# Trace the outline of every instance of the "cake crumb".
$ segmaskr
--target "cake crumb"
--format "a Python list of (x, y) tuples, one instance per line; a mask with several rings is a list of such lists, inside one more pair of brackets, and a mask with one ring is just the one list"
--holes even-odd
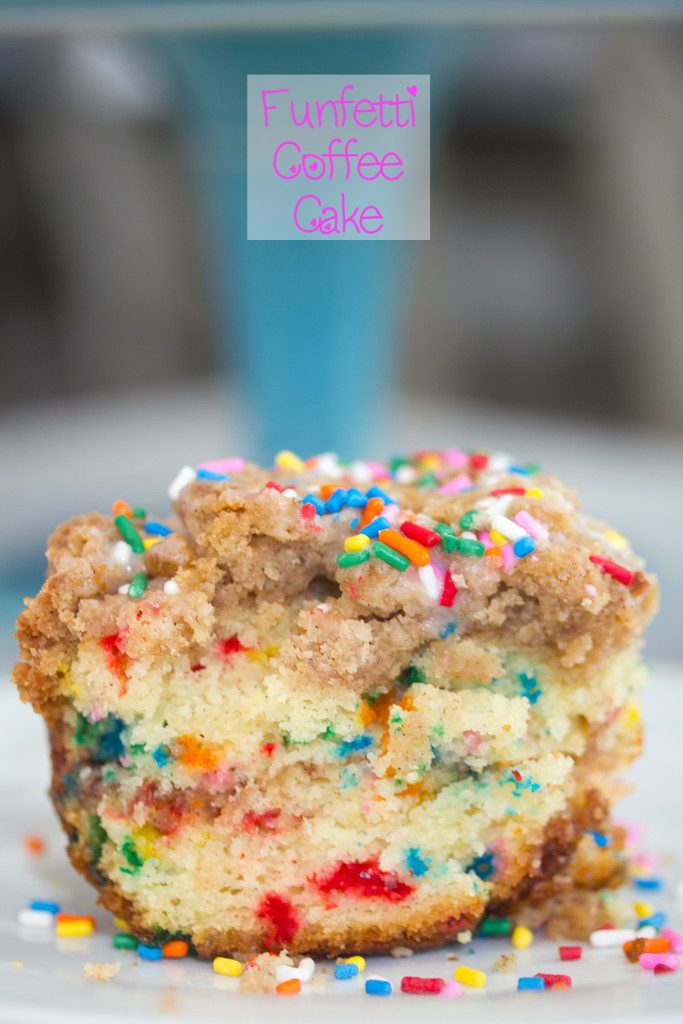
[(403, 958), (412, 956), (414, 952), (413, 950), (407, 947), (397, 946), (391, 949), (391, 956), (395, 958)]
[(263, 993), (271, 993), (275, 991), (276, 981), (276, 970), (279, 965), (294, 966), (294, 960), (283, 949), (278, 956), (272, 953), (261, 953), (244, 964), (244, 969), (239, 981), (239, 989), (244, 992)]
[(87, 962), (84, 966), (83, 975), (86, 979), (106, 982), (111, 980), (118, 975), (121, 967), (120, 962), (113, 963), (95, 962)]
[(515, 953), (501, 954), (494, 963), (493, 967), (496, 972), (507, 973), (514, 971), (516, 968), (517, 957)]

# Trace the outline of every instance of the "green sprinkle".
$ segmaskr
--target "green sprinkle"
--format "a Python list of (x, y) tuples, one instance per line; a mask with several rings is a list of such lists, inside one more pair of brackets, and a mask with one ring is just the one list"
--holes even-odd
[(138, 944), (138, 940), (134, 935), (126, 933), (116, 933), (113, 937), (113, 947), (117, 949), (137, 949)]
[(478, 541), (467, 538), (457, 538), (457, 546), (460, 553), (466, 555), (473, 555), (479, 557), (484, 555), (485, 549), (484, 545)]
[(140, 506), (133, 506), (132, 513), (133, 517), (137, 519), (141, 519), (146, 517), (146, 510)]
[(129, 874), (136, 874), (144, 864), (144, 860), (132, 839), (127, 838), (119, 849), (130, 866), (130, 869), (122, 868), (120, 870)]
[(340, 568), (347, 568), (361, 564), (369, 560), (369, 552), (366, 548), (359, 551), (354, 551), (344, 552), (337, 556), (337, 563)]
[(481, 922), (479, 929), (479, 935), (484, 936), (501, 936), (510, 934), (512, 927), (512, 923), (510, 918), (489, 918)]
[(101, 818), (96, 815), (89, 818), (87, 842), (91, 853), (92, 863), (96, 865), (101, 857), (103, 847), (108, 838), (107, 833), (102, 825)]
[(451, 553), (456, 549), (457, 543), (457, 539), (455, 534), (449, 526), (443, 523), (436, 523), (434, 527), (435, 531), (441, 536), (441, 545), (446, 553)]
[(423, 671), (415, 665), (410, 665), (402, 672), (400, 680), (402, 684), (411, 685), (415, 683), (423, 683), (427, 680)]
[(473, 527), (477, 512), (473, 509), (472, 509), (463, 514), (459, 521), (460, 527), (464, 530), (471, 530)]
[(139, 572), (133, 576), (129, 586), (128, 595), (130, 599), (138, 599), (142, 597), (147, 588), (148, 582), (148, 578), (145, 573)]
[(139, 554), (144, 553), (144, 544), (142, 539), (128, 517), (122, 514), (115, 516), (114, 522), (123, 538), (130, 546), (134, 552)]
[(410, 466), (410, 460), (402, 456), (398, 456), (393, 458), (389, 461), (388, 466), (390, 473), (395, 473), (397, 469), (403, 466)]
[(376, 541), (372, 543), (370, 550), (372, 554), (386, 563), (400, 571), (405, 571), (408, 567), (410, 563), (409, 559), (380, 541)]
[(416, 484), (418, 488), (436, 487), (438, 483), (437, 478), (434, 473), (426, 473), (417, 478)]

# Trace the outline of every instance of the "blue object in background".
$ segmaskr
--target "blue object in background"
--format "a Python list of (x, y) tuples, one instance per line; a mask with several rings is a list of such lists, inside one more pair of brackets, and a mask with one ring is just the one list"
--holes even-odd
[(175, 71), (193, 148), (196, 174), (211, 256), (209, 263), (215, 289), (218, 326), (225, 354), (229, 338), (235, 341), (238, 370), (246, 396), (253, 436), (251, 455), (268, 463), (279, 448), (288, 447), (304, 455), (333, 449), (343, 456), (373, 455), (373, 428), (384, 410), (387, 395), (396, 378), (403, 319), (410, 288), (408, 273), (414, 242), (348, 243), (329, 241), (283, 242), (247, 241), (246, 233), (246, 86), (248, 73), (297, 74), (432, 74), (432, 145), (438, 120), (433, 114), (447, 94), (446, 86), (468, 44), (469, 32), (366, 32), (362, 34), (294, 33), (234, 36), (167, 37), (157, 43)]

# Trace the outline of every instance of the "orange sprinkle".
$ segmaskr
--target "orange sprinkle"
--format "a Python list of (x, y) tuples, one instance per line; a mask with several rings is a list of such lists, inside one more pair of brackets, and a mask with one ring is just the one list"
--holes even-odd
[(121, 500), (116, 500), (112, 506), (112, 514), (115, 516), (120, 515), (124, 515), (130, 519), (134, 518), (129, 504), (125, 501)]
[(164, 945), (162, 948), (162, 953), (164, 958), (182, 958), (188, 955), (189, 948), (188, 943), (182, 940), (172, 940)]
[(178, 760), (187, 767), (199, 769), (208, 772), (215, 771), (220, 763), (220, 749), (214, 745), (198, 739), (190, 735), (183, 735), (176, 738), (179, 749)]
[(301, 981), (297, 978), (293, 978), (277, 985), (275, 990), (278, 995), (285, 996), (295, 995), (301, 993)]
[(373, 497), (368, 500), (357, 528), (357, 531), (368, 525), (375, 517), (381, 513), (384, 507), (384, 500), (378, 497)]
[(379, 530), (378, 540), (407, 557), (412, 563), (418, 566), (426, 566), (430, 561), (430, 555), (428, 550), (422, 545), (417, 542), (406, 537), (394, 529)]
[(322, 484), (320, 490), (320, 496), (323, 501), (326, 501), (337, 489), (337, 484)]
[[(638, 954), (643, 953), (662, 953), (670, 951), (670, 942), (667, 938), (661, 937), (652, 937), (654, 938), (640, 939), (636, 950)], [(623, 944), (622, 949), (628, 955), (634, 947), (634, 940), (629, 940)]]
[(23, 841), (24, 848), (26, 852), (33, 856), (40, 856), (46, 852), (46, 845), (44, 840), (39, 835), (27, 835)]

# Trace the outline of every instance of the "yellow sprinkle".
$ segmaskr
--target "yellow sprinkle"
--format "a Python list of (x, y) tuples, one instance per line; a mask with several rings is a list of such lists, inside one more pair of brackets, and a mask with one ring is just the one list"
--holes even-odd
[(494, 529), (490, 529), (490, 537), (493, 543), (497, 547), (504, 547), (508, 543), (508, 539), (502, 534), (498, 531)]
[(525, 491), (525, 496), (535, 499), (539, 499), (539, 500), (543, 498), (543, 492), (540, 488), (534, 487)]
[(277, 454), (275, 462), (279, 469), (290, 470), (299, 473), (305, 469), (305, 464), (298, 456), (291, 451), (287, 450), (283, 450)]
[(136, 827), (132, 830), (132, 835), (136, 846), (145, 860), (155, 857), (157, 854), (157, 843), (161, 837), (161, 833), (152, 825), (146, 824), (144, 826)]
[(241, 975), (243, 970), (241, 962), (234, 959), (222, 957), (216, 957), (213, 961), (213, 969), (215, 973), (226, 976), (237, 977)]
[(122, 931), (127, 933), (130, 932), (130, 928), (127, 922), (123, 919), (119, 917), (114, 917), (114, 924), (118, 931)]
[(640, 706), (636, 703), (629, 703), (625, 708), (623, 713), (626, 724), (632, 727), (638, 724), (641, 718), (641, 711)]
[(460, 983), (466, 986), (480, 988), (486, 986), (486, 976), (484, 972), (464, 965), (459, 965), (454, 972), (454, 978)]
[(343, 962), (349, 964), (354, 964), (357, 966), (359, 973), (363, 972), (366, 966), (366, 961), (362, 956), (358, 955), (354, 955), (344, 960)]
[(511, 942), (514, 948), (519, 949), (523, 949), (528, 947), (532, 944), (534, 939), (533, 933), (527, 926), (519, 925), (514, 928), (511, 937)]
[(57, 922), (55, 929), (55, 933), (57, 937), (83, 937), (91, 935), (94, 930), (93, 924), (90, 920), (84, 919), (73, 921), (65, 921)]
[(604, 532), (604, 537), (616, 547), (623, 548), (627, 546), (627, 542), (624, 536), (614, 529), (609, 529)]
[(655, 911), (654, 906), (648, 903), (638, 901), (633, 904), (633, 909), (636, 915), (640, 918), (650, 917)]
[(359, 551), (368, 546), (370, 542), (370, 538), (363, 534), (357, 534), (346, 539), (344, 543), (344, 551)]
[(420, 464), (421, 468), (427, 470), (434, 470), (439, 468), (441, 463), (441, 459), (439, 455), (435, 454), (429, 454), (421, 457)]
[(143, 538), (143, 544), (146, 551), (153, 546), (161, 541), (162, 537), (153, 537), (149, 538)]

